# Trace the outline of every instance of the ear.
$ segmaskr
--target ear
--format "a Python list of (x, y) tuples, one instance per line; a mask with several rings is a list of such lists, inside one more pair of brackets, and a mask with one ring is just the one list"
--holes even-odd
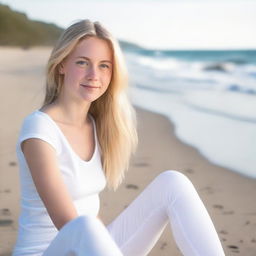
[(59, 74), (64, 74), (64, 67), (63, 63), (60, 63), (58, 68)]

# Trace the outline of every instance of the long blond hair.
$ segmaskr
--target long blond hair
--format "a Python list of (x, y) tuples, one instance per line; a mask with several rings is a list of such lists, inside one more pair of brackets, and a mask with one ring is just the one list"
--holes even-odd
[(98, 99), (91, 103), (89, 113), (92, 114), (96, 122), (97, 133), (101, 151), (101, 158), (102, 164), (105, 174), (107, 180), (108, 188), (116, 190), (124, 179), (125, 173), (128, 169), (131, 155), (135, 153), (138, 144), (136, 112), (129, 100), (128, 93), (128, 79), (127, 70), (122, 52), (118, 42), (99, 22), (93, 22), (87, 20), (81, 20), (73, 24), (63, 32), (53, 49), (47, 65), (47, 70), (46, 93), (43, 106), (53, 103), (60, 93), (63, 82), (63, 78), (59, 73), (59, 66), (63, 60), (67, 57), (80, 41), (88, 37), (93, 36), (107, 41), (112, 49), (113, 57), (113, 71), (111, 81), (106, 92)]

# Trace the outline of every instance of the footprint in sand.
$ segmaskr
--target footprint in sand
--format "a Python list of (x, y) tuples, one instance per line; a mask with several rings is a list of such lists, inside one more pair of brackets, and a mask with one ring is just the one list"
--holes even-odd
[(6, 189), (2, 192), (7, 193), (11, 193), (11, 190), (10, 189)]
[(226, 215), (230, 215), (234, 214), (234, 211), (230, 210), (232, 211), (224, 211), (223, 214)]
[(18, 164), (14, 161), (10, 161), (12, 162), (9, 162), (9, 166), (16, 166)]
[(250, 223), (251, 222), (247, 220), (245, 223), (245, 225), (249, 225)]
[(11, 214), (10, 210), (6, 208), (2, 208), (4, 209), (0, 209), (0, 215), (5, 216), (10, 216)]
[(224, 230), (222, 230), (218, 233), (223, 234), (225, 235), (229, 233), (228, 232)]
[[(228, 210), (222, 212), (223, 215), (231, 215), (235, 213), (233, 210), (229, 210), (227, 211)], [(213, 204), (213, 208), (219, 209), (222, 210), (225, 208), (223, 206), (219, 204), (215, 204), (214, 206)]]
[(195, 171), (193, 169), (187, 168), (189, 169), (185, 169), (185, 173), (186, 172), (190, 174), (193, 174)]
[(5, 216), (9, 216), (11, 215), (11, 211), (7, 208), (3, 208), (1, 209), (0, 210), (0, 218), (3, 216), (4, 216), (2, 220), (1, 218), (0, 221), (0, 227), (12, 226), (13, 222), (13, 220), (11, 219), (5, 219)]
[(239, 247), (235, 245), (228, 245), (227, 247), (231, 249), (233, 251), (231, 252), (235, 252), (239, 253)]
[(160, 249), (163, 250), (164, 250), (164, 249), (167, 245), (166, 241), (165, 243), (164, 241), (161, 245)]
[(134, 163), (133, 166), (140, 167), (148, 167), (149, 165), (150, 164), (143, 162), (139, 162), (141, 163)]
[(136, 190), (140, 188), (136, 185), (132, 184), (128, 184), (127, 183), (126, 188), (131, 189), (135, 189)]
[(256, 239), (254, 237), (251, 241), (252, 243), (256, 243)]
[(4, 220), (0, 220), (0, 227), (12, 226), (13, 222), (14, 221), (10, 219), (6, 219)]
[(223, 209), (224, 207), (222, 205), (216, 204), (212, 206), (215, 208), (218, 209)]

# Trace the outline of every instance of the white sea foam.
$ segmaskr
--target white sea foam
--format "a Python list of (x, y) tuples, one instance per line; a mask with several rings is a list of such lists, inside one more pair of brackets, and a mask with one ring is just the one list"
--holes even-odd
[(191, 92), (184, 94), (183, 99), (183, 103), (193, 108), (213, 114), (214, 114), (244, 121), (251, 121), (256, 123), (256, 95), (244, 94), (234, 92), (224, 91), (200, 91), (196, 90), (198, 91)]
[(194, 109), (184, 104), (182, 99), (178, 96), (157, 93), (136, 88), (132, 88), (132, 100), (134, 105), (147, 109), (154, 112), (163, 114), (169, 118), (175, 125), (175, 133), (177, 137), (186, 143), (197, 148), (200, 152), (204, 156), (213, 163), (225, 167), (249, 177), (256, 178), (256, 123), (238, 120), (219, 115), (211, 114)]
[(230, 169), (241, 174), (249, 177), (256, 178), (256, 66), (251, 64), (239, 66), (234, 64), (225, 64), (226, 71), (214, 70), (210, 71), (204, 69), (209, 64), (197, 61), (191, 62), (169, 59), (159, 65), (160, 58), (156, 59), (144, 58), (129, 55), (128, 58), (128, 65), (131, 76), (131, 97), (133, 104), (149, 110), (155, 112), (163, 114), (169, 118), (175, 125), (175, 133), (179, 139), (188, 144), (197, 148), (200, 152), (204, 156), (213, 163)]

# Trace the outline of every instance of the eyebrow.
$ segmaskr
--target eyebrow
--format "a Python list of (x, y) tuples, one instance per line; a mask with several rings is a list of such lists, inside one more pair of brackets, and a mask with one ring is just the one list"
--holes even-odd
[[(90, 61), (91, 59), (85, 56), (79, 56), (76, 58), (80, 58), (85, 59)], [(107, 62), (111, 64), (113, 63), (109, 60), (102, 60), (99, 62)]]

